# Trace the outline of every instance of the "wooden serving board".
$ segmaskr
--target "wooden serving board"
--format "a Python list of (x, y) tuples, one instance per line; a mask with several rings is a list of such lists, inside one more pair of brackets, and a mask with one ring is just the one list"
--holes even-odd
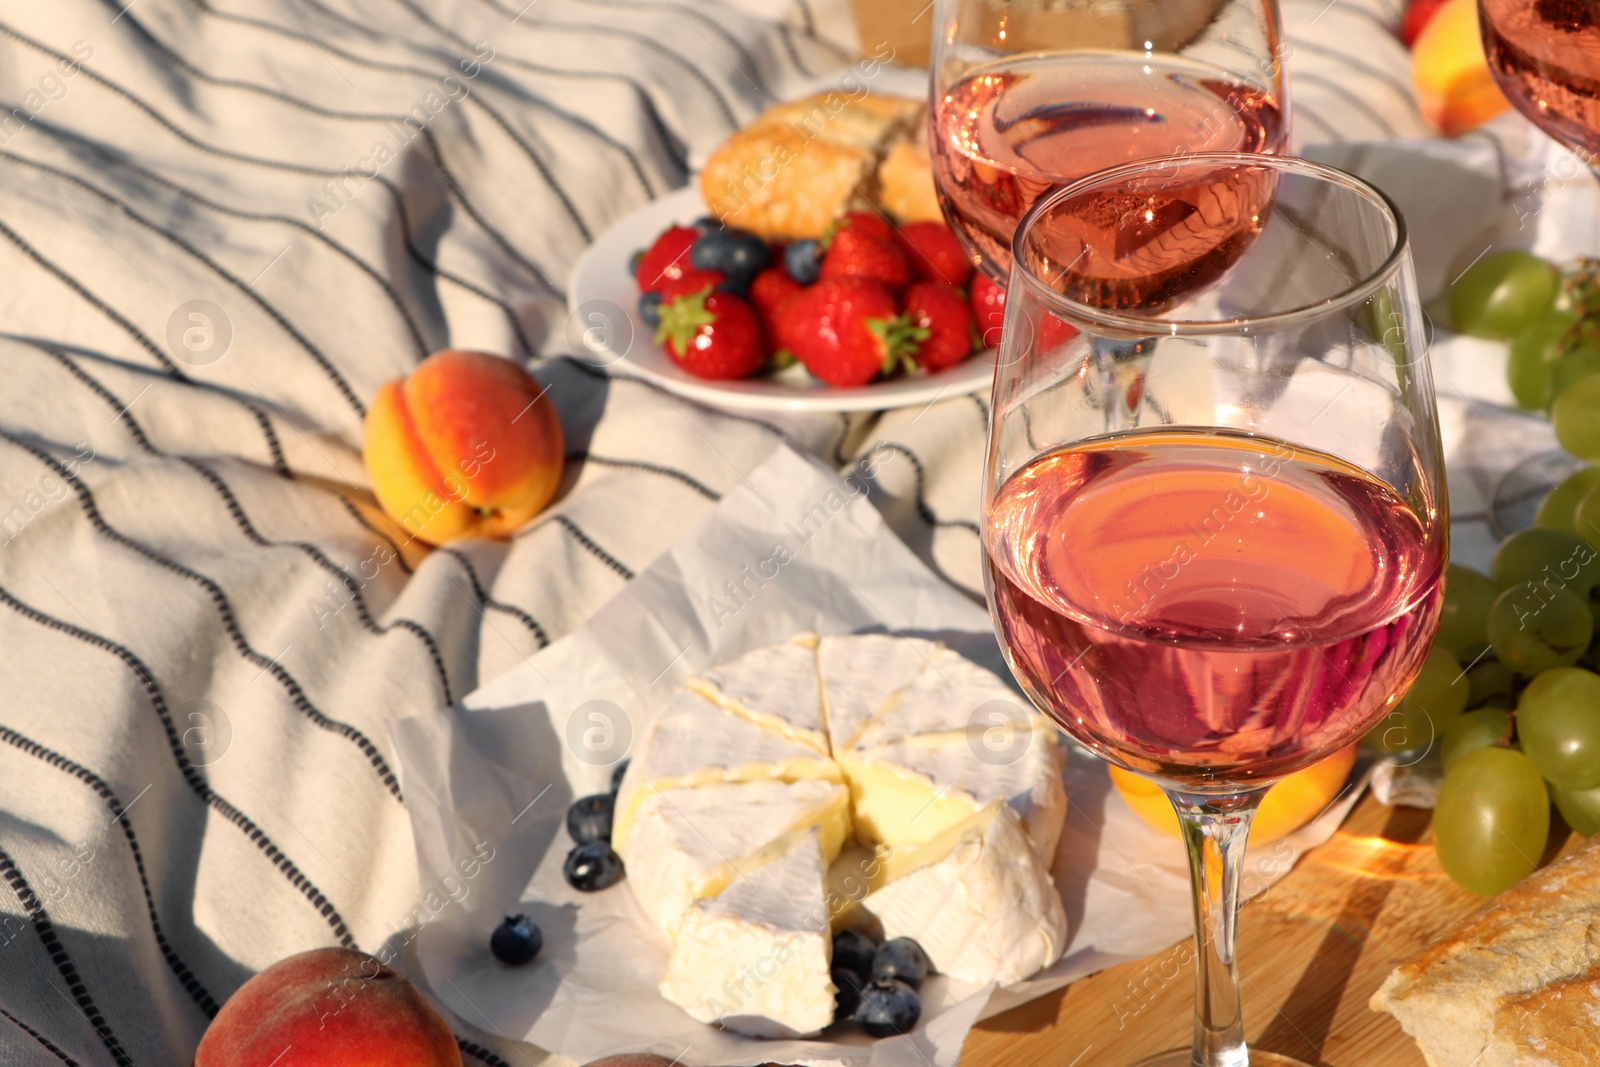
[[(1431, 841), (1430, 812), (1382, 807), (1368, 793), (1332, 839), (1306, 855), (1279, 884), (1244, 907), (1240, 923), (1240, 962), (1247, 1035), (1252, 1047), (1284, 1054), (1324, 1067), (1425, 1067), (1422, 1055), (1389, 1015), (1369, 1010), (1368, 999), (1394, 967), (1418, 953), (1485, 901), (1455, 886), (1441, 868)], [(1193, 953), (1188, 942), (1146, 959), (1121, 965), (980, 1024), (968, 1038), (961, 1063), (967, 1067), (1126, 1067), (1153, 1053), (1189, 1045), (1192, 1031)], [(1548, 856), (1577, 842), (1563, 827), (1553, 834)]]

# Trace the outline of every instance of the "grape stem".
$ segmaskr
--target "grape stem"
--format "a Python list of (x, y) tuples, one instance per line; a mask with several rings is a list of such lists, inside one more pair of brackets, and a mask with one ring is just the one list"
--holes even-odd
[(1496, 741), (1496, 747), (1508, 748), (1512, 745), (1515, 733), (1516, 719), (1516, 708), (1508, 709), (1506, 725), (1501, 737)]
[(1560, 356), (1568, 356), (1600, 333), (1600, 277), (1600, 259), (1582, 257), (1565, 272), (1562, 281), (1562, 294), (1568, 310), (1578, 319), (1557, 344)]

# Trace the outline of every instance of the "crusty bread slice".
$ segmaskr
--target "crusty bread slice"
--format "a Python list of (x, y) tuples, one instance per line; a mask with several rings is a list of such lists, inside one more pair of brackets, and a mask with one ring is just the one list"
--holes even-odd
[(1419, 1044), (1430, 1067), (1587, 1067), (1600, 1063), (1600, 839), (1599, 835), (1573, 853), (1510, 888), (1418, 958), (1395, 969), (1370, 1000), (1371, 1008), (1390, 1012)]
[(878, 168), (887, 153), (925, 123), (926, 109), (924, 102), (895, 97), (866, 95), (855, 97), (836, 91), (773, 106), (714, 150), (701, 172), (700, 187), (708, 209), (726, 223), (769, 237), (820, 237), (844, 211), (882, 207)]

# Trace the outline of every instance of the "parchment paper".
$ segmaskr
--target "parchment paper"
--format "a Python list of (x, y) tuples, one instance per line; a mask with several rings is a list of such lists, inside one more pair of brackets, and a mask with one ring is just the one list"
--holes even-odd
[[(1062, 780), (1070, 811), (1052, 871), (1072, 929), (1063, 960), (1032, 980), (1000, 990), (934, 977), (925, 985), (923, 1020), (912, 1034), (874, 1041), (847, 1024), (806, 1042), (754, 1040), (694, 1021), (656, 991), (668, 948), (624, 884), (587, 896), (567, 887), (560, 871), (568, 847), (563, 814), (572, 798), (608, 788), (610, 775), (671, 691), (691, 673), (803, 630), (838, 633), (874, 630), (936, 637), (1008, 678), (985, 609), (931, 573), (883, 523), (863, 491), (874, 457), (844, 477), (782, 446), (702, 522), (583, 626), (467, 698), (462, 709), (391, 723), (424, 886), (451, 890), (472, 869), (471, 889), (423, 926), (416, 945), (429, 985), (463, 1020), (580, 1062), (619, 1052), (654, 1051), (690, 1067), (782, 1063), (870, 1067), (954, 1067), (969, 1029), (977, 1021), (1118, 962), (1148, 955), (1190, 936), (1189, 888), (1180, 842), (1148, 828), (1112, 791), (1103, 764), (1073, 747)], [(1257, 894), (1282, 877), (1304, 851), (1330, 837), (1366, 783), (1364, 763), (1329, 811), (1295, 834), (1252, 851), (1245, 889)], [(544, 928), (544, 953), (526, 969), (504, 967), (487, 952), (489, 934), (504, 913), (525, 912)], [(1112, 1014), (1136, 1015), (1140, 1003), (1130, 995), (1127, 1004), (1107, 1003)]]

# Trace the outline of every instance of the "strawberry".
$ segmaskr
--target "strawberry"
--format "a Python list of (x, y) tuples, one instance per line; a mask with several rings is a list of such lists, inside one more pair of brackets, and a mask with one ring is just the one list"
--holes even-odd
[(893, 295), (885, 285), (867, 278), (848, 276), (821, 279), (786, 302), (775, 317), (777, 345), (793, 353), (817, 379), (834, 386), (859, 386), (900, 364), (908, 340), (927, 333), (910, 327), (897, 315)]
[(980, 270), (974, 274), (970, 289), (970, 303), (980, 345), (998, 348), (1001, 340), (1005, 303), (1005, 290)]
[(655, 339), (677, 365), (696, 377), (711, 379), (742, 378), (759, 369), (764, 362), (766, 353), (757, 316), (746, 301), (730, 293), (715, 290), (711, 284), (703, 284), (693, 292), (680, 292), (663, 299)]
[(687, 267), (673, 277), (662, 280), (653, 291), (660, 293), (663, 304), (679, 297), (692, 294), (704, 289), (719, 287), (725, 280), (725, 276), (717, 271), (695, 269)]
[(932, 221), (921, 221), (907, 224), (897, 231), (898, 241), (907, 258), (913, 278), (918, 281), (935, 281), (958, 287), (964, 285), (973, 271), (972, 263), (953, 231), (943, 223)]
[(1400, 36), (1403, 43), (1408, 49), (1414, 46), (1416, 40), (1433, 17), (1444, 4), (1446, 0), (1411, 0), (1405, 10), (1400, 30)]
[(775, 337), (774, 322), (779, 308), (788, 300), (803, 291), (803, 287), (790, 277), (778, 257), (779, 265), (770, 267), (756, 275), (749, 286), (749, 301), (753, 305), (769, 339)]
[(910, 280), (910, 269), (905, 255), (893, 240), (876, 238), (862, 225), (841, 226), (834, 234), (820, 263), (819, 278), (850, 276), (875, 280), (896, 291), (904, 287)]
[(856, 210), (846, 212), (831, 226), (834, 232), (843, 227), (852, 226), (862, 229), (872, 236), (883, 241), (893, 241), (893, 228), (883, 216), (873, 212)]
[(641, 292), (657, 291), (668, 281), (677, 279), (691, 269), (688, 253), (700, 234), (695, 228), (674, 226), (661, 233), (639, 260), (636, 269), (636, 280)]
[(926, 332), (925, 338), (917, 341), (911, 354), (917, 366), (926, 371), (938, 371), (960, 362), (972, 352), (972, 315), (966, 299), (958, 288), (938, 282), (919, 282), (911, 285), (905, 292), (902, 302), (903, 314), (909, 324)]
[(1043, 351), (1054, 349), (1078, 334), (1077, 328), (1052, 314), (1045, 311), (1039, 325), (1037, 342), (1035, 346), (1038, 350)]

